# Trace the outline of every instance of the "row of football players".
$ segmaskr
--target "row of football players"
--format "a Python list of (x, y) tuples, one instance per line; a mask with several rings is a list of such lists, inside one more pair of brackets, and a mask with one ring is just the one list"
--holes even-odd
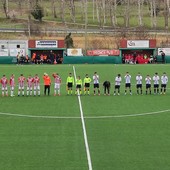
[[(157, 72), (156, 72), (152, 78), (148, 75), (147, 75), (145, 79), (144, 79), (146, 87), (146, 94), (151, 94), (151, 86), (153, 80), (154, 95), (155, 94), (165, 94), (166, 92), (166, 87), (168, 82), (168, 78), (165, 72), (164, 72), (162, 76), (160, 77)], [(128, 88), (130, 93), (132, 96), (131, 83), (131, 75), (127, 71), (126, 74), (124, 78), (125, 80), (125, 95), (126, 95)], [(139, 72), (136, 77), (136, 84), (137, 94), (141, 94), (143, 93), (142, 88), (142, 84), (143, 78), (141, 74)], [(115, 88), (114, 95), (116, 95), (116, 88), (118, 92), (118, 96), (120, 93), (120, 86), (122, 79), (119, 73), (118, 75), (115, 79)], [(159, 84), (161, 84), (161, 87), (159, 90)], [(161, 80), (161, 83), (160, 82)]]
[[(38, 75), (39, 74), (35, 74), (35, 75), (33, 78), (30, 74), (26, 79), (23, 74), (21, 74), (18, 79), (18, 96), (20, 96), (20, 95), (24, 96), (25, 84), (26, 81), (26, 89), (27, 87), (26, 95), (28, 96), (33, 94), (35, 97), (36, 95), (40, 96), (40, 79)], [(6, 76), (4, 74), (3, 76), (0, 80), (0, 81), (2, 88), (2, 96), (8, 96), (8, 82), (10, 86), (10, 96), (13, 97), (14, 95), (15, 82), (15, 78), (14, 74), (12, 74), (9, 81), (8, 80)], [(58, 84), (61, 84), (61, 79), (57, 73), (52, 74), (55, 80), (55, 85), (57, 81)], [(56, 95), (56, 87), (54, 90), (54, 95)], [(60, 87), (58, 90), (58, 94), (60, 94)]]
[[(25, 79), (27, 82), (27, 95), (32, 95), (32, 89), (34, 90), (33, 93), (35, 96), (36, 94), (40, 95), (40, 79), (37, 74), (33, 77), (31, 77), (31, 75), (26, 78), (25, 78), (22, 73), (18, 79), (18, 96), (20, 96), (20, 94), (24, 95)], [(154, 89), (154, 94), (158, 93), (159, 95), (159, 82), (161, 79), (161, 90), (160, 92), (164, 94), (166, 93), (166, 87), (168, 82), (168, 78), (165, 72), (160, 78), (158, 74), (159, 73), (155, 73), (155, 74), (152, 79), (148, 74), (145, 79), (146, 85), (146, 94), (150, 93), (151, 95), (151, 83), (153, 79)], [(90, 78), (87, 73), (84, 79), (83, 83), (79, 75), (76, 80), (76, 94), (78, 94), (78, 90), (81, 93), (82, 84), (84, 84), (84, 94), (90, 94), (90, 90), (91, 78)], [(60, 95), (60, 88), (61, 80), (60, 76), (56, 73), (52, 74), (54, 78), (54, 94), (55, 96), (58, 90), (58, 95)], [(8, 97), (8, 90), (7, 83), (8, 85), (8, 80), (4, 74), (3, 76), (0, 80), (0, 82), (2, 85), (2, 96), (7, 95)], [(131, 83), (131, 75), (127, 72), (125, 76), (124, 75), (125, 83), (125, 95), (126, 95), (128, 88), (130, 93), (132, 96)], [(67, 78), (67, 82), (66, 82), (68, 94), (72, 94), (72, 89), (74, 85), (74, 78), (70, 72)], [(120, 95), (120, 87), (122, 80), (122, 78), (120, 74), (118, 74), (115, 79), (115, 83), (114, 94), (115, 96), (116, 94)], [(96, 94), (96, 88), (98, 92), (98, 95), (100, 95), (99, 82), (99, 76), (96, 71), (93, 76), (94, 94), (95, 96)], [(143, 78), (141, 74), (139, 72), (136, 78), (136, 82), (137, 94), (142, 94), (142, 82)], [(14, 96), (15, 79), (13, 73), (10, 78), (9, 85), (10, 83), (10, 90), (11, 96)], [(105, 81), (103, 84), (104, 88), (104, 94), (106, 94), (110, 95), (110, 86), (111, 86), (109, 81)]]
[[(157, 72), (152, 78), (148, 75), (146, 77), (144, 80), (145, 80), (146, 88), (146, 94), (151, 94), (151, 86), (153, 80), (154, 91), (154, 94), (160, 94), (158, 93), (165, 94), (166, 92), (166, 87), (168, 82), (168, 78), (165, 72), (164, 72), (162, 76), (160, 77)], [(82, 93), (81, 86), (82, 88), (82, 83), (84, 86), (84, 94), (90, 94), (90, 90), (91, 78), (90, 78), (87, 73), (84, 79), (84, 81), (83, 83), (79, 75), (77, 79), (76, 80), (76, 93), (78, 90), (80, 95)], [(129, 90), (129, 91), (132, 96), (131, 83), (131, 76), (128, 71), (126, 74), (124, 77), (125, 85), (125, 95), (127, 94), (127, 90)], [(115, 79), (114, 88), (114, 95), (116, 95), (116, 94), (120, 95), (120, 88), (122, 80), (122, 78), (120, 74), (118, 74)], [(139, 72), (136, 77), (136, 84), (137, 94), (143, 94), (142, 88), (142, 84), (143, 78), (141, 74)], [(95, 96), (96, 94), (96, 88), (98, 92), (98, 95), (100, 95), (99, 80), (99, 76), (96, 71), (93, 76), (94, 94)], [(72, 88), (74, 84), (74, 79), (72, 75), (71, 76), (71, 72), (67, 79), (68, 94), (72, 94)], [(110, 95), (110, 91), (111, 85), (110, 81), (106, 80), (103, 84), (104, 90), (104, 95)], [(159, 86), (161, 80), (161, 88), (159, 92)]]

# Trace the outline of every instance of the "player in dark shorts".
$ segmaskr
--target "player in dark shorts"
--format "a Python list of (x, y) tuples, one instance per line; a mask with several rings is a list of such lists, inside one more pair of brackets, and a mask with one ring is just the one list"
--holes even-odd
[(110, 95), (110, 89), (111, 83), (110, 82), (106, 80), (103, 84), (104, 90), (104, 95), (107, 95), (105, 94)]
[(148, 74), (146, 78), (145, 77), (146, 87), (146, 95), (148, 94), (148, 90), (151, 95), (151, 78)]

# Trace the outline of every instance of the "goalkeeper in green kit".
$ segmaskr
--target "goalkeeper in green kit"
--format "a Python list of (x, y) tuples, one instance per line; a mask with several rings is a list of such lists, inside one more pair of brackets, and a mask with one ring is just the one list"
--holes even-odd
[(87, 73), (84, 79), (84, 94), (85, 96), (87, 92), (89, 96), (90, 94), (90, 85), (91, 79), (88, 75)]

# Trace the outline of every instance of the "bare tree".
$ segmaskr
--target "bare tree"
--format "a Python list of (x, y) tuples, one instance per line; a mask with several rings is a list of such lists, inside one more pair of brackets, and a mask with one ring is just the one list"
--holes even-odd
[(149, 3), (150, 3), (150, 7), (148, 8), (150, 8), (151, 22), (151, 26), (152, 28), (156, 28), (157, 24), (157, 8), (156, 1), (154, 0), (150, 0)]
[(57, 18), (56, 9), (56, 5), (55, 0), (52, 0), (51, 6), (52, 4), (52, 10), (53, 18)]
[(70, 0), (70, 15), (71, 19), (75, 24), (75, 7), (74, 0)]
[(125, 0), (125, 8), (124, 17), (124, 21), (125, 27), (129, 27), (130, 15), (130, 0)]
[(138, 16), (139, 22), (139, 26), (143, 26), (143, 11), (142, 13), (143, 9), (143, 6), (144, 0), (138, 0)]
[(3, 0), (3, 8), (6, 18), (9, 18), (9, 14), (8, 16), (9, 10), (9, 1), (7, 0)]
[(65, 5), (65, 0), (61, 0), (61, 9), (60, 7), (61, 11), (60, 9), (61, 13), (60, 11), (61, 15), (61, 18), (63, 23), (65, 23), (65, 9), (66, 3)]
[(169, 26), (169, 22), (170, 8), (170, 0), (164, 0), (164, 15), (165, 23), (165, 27), (167, 30)]

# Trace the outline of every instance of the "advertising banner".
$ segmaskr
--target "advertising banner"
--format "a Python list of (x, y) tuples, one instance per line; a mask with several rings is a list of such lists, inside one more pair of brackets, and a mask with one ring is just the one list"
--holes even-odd
[(9, 56), (8, 51), (8, 49), (0, 49), (0, 54), (1, 58), (3, 56)]
[(118, 50), (88, 50), (87, 53), (88, 56), (119, 56), (120, 55), (120, 51)]
[(10, 56), (17, 56), (17, 55), (19, 51), (20, 56), (26, 56), (26, 54), (25, 49), (10, 49)]
[(82, 51), (82, 49), (80, 48), (75, 48), (73, 49), (67, 49), (67, 56), (83, 56)]
[(40, 40), (35, 42), (35, 47), (38, 48), (58, 48), (58, 41), (50, 40)]
[(158, 55), (161, 55), (162, 52), (164, 52), (166, 56), (167, 55), (170, 56), (170, 48), (158, 48)]
[(128, 40), (127, 43), (127, 48), (149, 48), (149, 40)]

